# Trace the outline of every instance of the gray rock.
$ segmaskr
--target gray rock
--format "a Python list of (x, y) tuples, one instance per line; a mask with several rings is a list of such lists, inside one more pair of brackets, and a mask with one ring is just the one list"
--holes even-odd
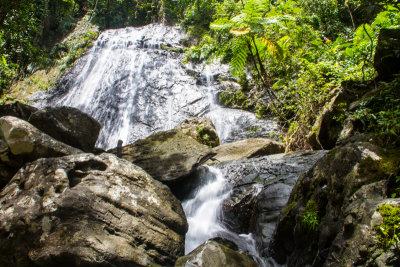
[(253, 267), (260, 266), (249, 256), (242, 252), (235, 251), (228, 247), (215, 241), (207, 241), (194, 250), (189, 254), (180, 258), (176, 262), (175, 267), (187, 267), (191, 266), (206, 267), (219, 267), (223, 266), (238, 267), (246, 266), (249, 267)]
[[(188, 175), (199, 165), (209, 158), (211, 152), (210, 148), (200, 143), (179, 129), (172, 130), (158, 133), (129, 145), (122, 148), (122, 158), (123, 158), (141, 167), (148, 172), (151, 176), (160, 181), (165, 182), (169, 182), (177, 180)], [(115, 149), (110, 151), (112, 154), (117, 152)]]
[(283, 153), (285, 149), (283, 144), (272, 139), (264, 138), (251, 138), (253, 139), (248, 139), (231, 143), (224, 144), (214, 148), (212, 152), (216, 154), (210, 159), (205, 164), (211, 165), (217, 163), (235, 160), (239, 160), (247, 158), (251, 158), (265, 156), (273, 154)]
[(21, 167), (26, 163), (41, 158), (56, 157), (74, 154), (82, 153), (82, 151), (62, 143), (43, 133), (29, 123), (16, 117), (6, 116), (0, 118), (0, 162), (9, 166), (17, 168)]
[(81, 154), (57, 158), (41, 159), (22, 167), (0, 194), (0, 266), (7, 266), (171, 266), (184, 251), (184, 235), (187, 230), (187, 223), (181, 205), (166, 186), (153, 179), (140, 168), (111, 154), (96, 156), (92, 154)]
[(36, 111), (30, 116), (29, 121), (30, 123), (43, 132), (64, 143), (77, 148), (81, 149), (86, 152), (93, 152), (94, 146), (97, 140), (101, 127), (101, 126), (95, 119), (78, 109), (70, 107), (46, 107), (45, 109)]
[(230, 229), (237, 233), (252, 233), (259, 245), (259, 250), (265, 255), (272, 235), (281, 213), (286, 204), (291, 190), (299, 176), (313, 166), (313, 164), (325, 154), (325, 151), (303, 151), (287, 154), (279, 154), (263, 157), (222, 163), (215, 166), (221, 168), (226, 178), (233, 184), (233, 188), (231, 196), (223, 202), (223, 207), (225, 222)]

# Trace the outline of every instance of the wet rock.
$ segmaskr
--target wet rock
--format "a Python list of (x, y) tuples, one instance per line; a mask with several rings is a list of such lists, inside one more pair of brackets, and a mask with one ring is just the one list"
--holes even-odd
[(36, 112), (38, 109), (34, 107), (18, 102), (15, 102), (15, 103), (3, 105), (0, 105), (0, 117), (7, 116), (11, 116), (19, 118), (26, 121), (28, 120), (32, 113)]
[[(169, 182), (177, 180), (188, 175), (199, 165), (208, 159), (211, 153), (211, 149), (205, 145), (201, 144), (181, 130), (175, 129), (173, 130), (158, 133), (129, 145), (122, 147), (122, 158), (127, 160), (141, 167), (157, 180), (164, 182)], [(110, 153), (116, 153), (115, 149)]]
[(228, 247), (215, 241), (208, 241), (201, 245), (189, 254), (180, 258), (176, 262), (175, 267), (197, 266), (202, 267), (217, 267), (224, 266), (239, 267), (246, 266), (250, 267), (255, 266), (253, 267), (259, 266), (251, 257), (247, 255), (242, 252), (235, 251)]
[(370, 266), (377, 259), (372, 256), (374, 252), (379, 251), (378, 256), (384, 252), (378, 248), (375, 228), (380, 220), (376, 213), (377, 207), (387, 200), (389, 190), (388, 181), (393, 174), (399, 172), (399, 163), (400, 159), (398, 151), (385, 150), (371, 143), (367, 136), (355, 136), (345, 142), (331, 151), (318, 161), (314, 167), (299, 178), (291, 193), (288, 203), (279, 221), (270, 246), (270, 252), (278, 263), (290, 266), (337, 266), (341, 264), (348, 266)]
[(140, 168), (111, 154), (96, 156), (92, 154), (81, 154), (57, 158), (40, 159), (23, 167), (0, 194), (0, 266), (154, 266), (158, 265), (171, 266), (184, 251), (184, 235), (187, 230), (187, 223), (181, 205), (166, 186), (155, 180)]
[(212, 152), (216, 154), (210, 159), (205, 164), (213, 164), (221, 162), (251, 158), (269, 155), (274, 154), (283, 153), (285, 149), (283, 144), (272, 139), (264, 138), (251, 138), (253, 139), (248, 139), (231, 143), (224, 144), (214, 148)]
[(182, 122), (178, 128), (184, 133), (190, 136), (199, 142), (203, 144), (211, 147), (215, 147), (220, 145), (220, 140), (217, 132), (214, 125), (210, 119), (199, 117), (192, 117)]
[(400, 57), (399, 53), (400, 41), (400, 29), (381, 29), (379, 33), (377, 45), (374, 58), (374, 66), (378, 74), (378, 78), (385, 81), (389, 81), (393, 79), (394, 75), (400, 73)]
[(290, 192), (298, 177), (304, 172), (313, 166), (313, 164), (325, 154), (325, 150), (316, 152), (306, 151), (287, 154), (279, 154), (263, 157), (251, 159), (246, 159), (218, 164), (215, 166), (221, 168), (226, 178), (233, 184), (233, 188), (231, 196), (223, 202), (224, 220), (226, 225), (232, 230), (237, 233), (252, 233), (259, 245), (259, 250), (265, 254), (275, 227), (281, 213), (289, 197)]
[(74, 147), (81, 149), (86, 152), (92, 152), (100, 131), (101, 127), (99, 123), (95, 119), (78, 109), (70, 107), (47, 107), (42, 110), (39, 110), (35, 112), (30, 116), (29, 121), (34, 126), (57, 140)]
[(69, 146), (56, 140), (44, 133), (43, 133), (29, 123), (16, 117), (6, 116), (0, 118), (0, 162), (9, 166), (17, 168), (21, 167), (26, 163), (41, 158), (56, 157), (74, 154), (82, 153), (82, 151), (78, 149)]

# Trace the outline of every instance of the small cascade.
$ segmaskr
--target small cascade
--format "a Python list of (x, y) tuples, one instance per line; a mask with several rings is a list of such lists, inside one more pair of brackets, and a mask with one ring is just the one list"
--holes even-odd
[[(183, 202), (183, 207), (189, 223), (189, 229), (186, 237), (185, 252), (188, 253), (209, 239), (220, 237), (234, 242), (240, 250), (253, 256), (260, 266), (273, 267), (280, 267), (268, 254), (268, 246), (280, 215), (285, 206), (292, 188), (299, 176), (324, 155), (325, 151), (309, 152), (296, 152), (289, 154), (279, 154), (264, 157), (225, 162), (210, 166), (199, 167), (197, 178), (201, 183), (188, 199)], [(238, 222), (238, 218), (230, 212), (236, 208), (248, 210), (248, 214)], [(237, 224), (246, 224), (246, 219), (248, 224), (247, 229), (240, 229)], [(251, 233), (246, 232), (252, 223)]]
[(255, 244), (255, 240), (253, 239), (251, 234), (245, 235), (239, 235), (229, 230), (223, 223), (223, 214), (221, 208), (222, 202), (228, 198), (232, 192), (232, 185), (225, 179), (224, 175), (220, 169), (210, 166), (204, 166), (201, 175), (200, 180), (204, 181), (192, 197), (182, 203), (189, 225), (189, 229), (186, 235), (185, 254), (189, 253), (194, 249), (206, 241), (212, 238), (217, 237), (225, 238), (232, 241), (238, 246), (240, 250), (248, 253), (254, 256), (259, 257)]

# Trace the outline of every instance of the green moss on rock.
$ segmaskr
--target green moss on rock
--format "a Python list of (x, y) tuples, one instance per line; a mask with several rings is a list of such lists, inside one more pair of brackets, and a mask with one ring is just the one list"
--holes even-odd
[(378, 243), (379, 247), (387, 251), (393, 244), (397, 246), (400, 241), (400, 207), (394, 205), (388, 204), (383, 204), (376, 209), (381, 214), (383, 219), (383, 223), (377, 226), (375, 229), (377, 233)]

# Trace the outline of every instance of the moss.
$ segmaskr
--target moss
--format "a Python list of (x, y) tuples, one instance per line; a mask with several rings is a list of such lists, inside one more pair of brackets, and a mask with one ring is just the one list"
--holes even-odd
[[(168, 45), (161, 44), (161, 49), (164, 50), (171, 52), (178, 53), (183, 53), (185, 52), (184, 48), (178, 47), (166, 46)], [(187, 62), (187, 59), (186, 60)]]
[(198, 136), (197, 141), (198, 141), (202, 144), (212, 147), (214, 147), (217, 145), (215, 139), (216, 141), (216, 138), (215, 133), (212, 132), (202, 125), (200, 125), (196, 130), (198, 134)]
[(289, 205), (286, 206), (283, 212), (283, 215), (287, 215), (293, 208), (297, 203), (296, 201), (292, 201)]
[(400, 241), (400, 207), (394, 205), (388, 204), (383, 204), (376, 209), (382, 215), (383, 219), (383, 223), (376, 227), (375, 229), (377, 233), (378, 245), (381, 249), (387, 250), (393, 245), (397, 246)]

